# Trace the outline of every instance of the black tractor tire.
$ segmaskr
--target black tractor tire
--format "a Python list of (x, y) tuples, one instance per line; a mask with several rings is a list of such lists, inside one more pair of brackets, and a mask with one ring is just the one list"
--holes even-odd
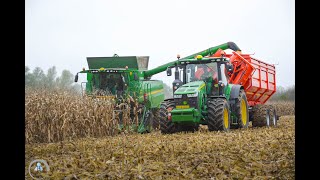
[(229, 131), (230, 127), (230, 118), (229, 107), (228, 103), (225, 99), (219, 98), (215, 98), (217, 99), (212, 99), (207, 101), (208, 115), (208, 127), (209, 131)]
[(270, 125), (270, 113), (271, 105), (257, 105), (253, 107), (253, 114), (252, 127), (261, 127), (265, 126), (269, 127)]
[(236, 99), (235, 106), (235, 114), (238, 120), (236, 125), (231, 126), (231, 128), (244, 128), (244, 129), (248, 128), (249, 124), (249, 111), (248, 104), (245, 92), (243, 89), (241, 89), (239, 95), (238, 99)]
[(155, 108), (157, 109), (153, 109), (152, 112), (152, 128), (155, 130), (159, 130), (160, 128), (160, 113), (159, 115), (160, 111), (159, 108)]
[(170, 120), (168, 120), (168, 110), (171, 109), (175, 108), (175, 105), (173, 101), (165, 101), (161, 103), (159, 113), (159, 117), (160, 129), (161, 133), (165, 134), (169, 134), (177, 132), (178, 129), (176, 125)]
[(270, 126), (275, 127), (277, 127), (277, 120), (278, 120), (275, 107), (273, 106), (271, 106), (270, 109)]

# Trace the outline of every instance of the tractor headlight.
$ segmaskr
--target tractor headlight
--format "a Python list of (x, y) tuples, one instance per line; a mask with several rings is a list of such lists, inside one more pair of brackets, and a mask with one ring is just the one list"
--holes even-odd
[(198, 95), (198, 93), (195, 93), (191, 94), (187, 94), (187, 97), (197, 97)]
[(182, 97), (181, 93), (180, 95), (176, 94), (175, 93), (174, 98), (182, 98)]

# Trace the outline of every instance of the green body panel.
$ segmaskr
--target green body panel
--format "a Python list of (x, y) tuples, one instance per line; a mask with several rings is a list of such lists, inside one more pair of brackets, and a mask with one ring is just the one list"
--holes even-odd
[(141, 81), (137, 83), (141, 86), (137, 89), (133, 89), (129, 91), (132, 92), (138, 92), (137, 96), (138, 98), (139, 103), (144, 103), (144, 95), (146, 92), (148, 101), (146, 103), (147, 107), (152, 108), (159, 108), (160, 104), (164, 99), (163, 81), (151, 80), (147, 80), (145, 81)]
[(102, 67), (105, 68), (124, 68), (128, 65), (128, 69), (143, 70), (147, 70), (149, 58), (148, 56), (123, 56), (121, 57), (87, 57), (87, 60), (89, 69), (98, 69)]
[(190, 94), (198, 92), (200, 88), (201, 86), (201, 88), (205, 86), (205, 83), (202, 81), (193, 81), (195, 82), (191, 82), (183, 85), (176, 90), (174, 94), (178, 94), (176, 95), (183, 94)]
[(228, 101), (230, 99), (231, 89), (233, 85), (234, 84), (229, 84), (225, 87), (224, 92), (225, 96)]
[(201, 116), (199, 110), (194, 108), (189, 108), (187, 109), (173, 109), (171, 112), (172, 118), (172, 122), (177, 123), (199, 123), (201, 118)]
[[(194, 81), (183, 85), (177, 89), (174, 93), (176, 95), (190, 94), (194, 94), (197, 93), (196, 101), (197, 103), (197, 107), (195, 107), (184, 109), (178, 109), (176, 108), (171, 111), (172, 118), (172, 122), (177, 123), (201, 123), (203, 119), (204, 118), (202, 114), (203, 108), (201, 108), (205, 105), (205, 101), (206, 85), (204, 81)], [(189, 104), (188, 100), (186, 105), (190, 105)]]

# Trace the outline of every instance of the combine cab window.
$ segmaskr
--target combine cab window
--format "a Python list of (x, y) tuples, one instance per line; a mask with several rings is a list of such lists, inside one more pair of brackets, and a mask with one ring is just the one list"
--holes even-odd
[(125, 80), (122, 74), (120, 73), (101, 73), (101, 72), (94, 75), (94, 87), (97, 91), (102, 92), (99, 94), (108, 94), (110, 93), (115, 95), (116, 93), (118, 94), (120, 93), (121, 95), (124, 90), (124, 86)]

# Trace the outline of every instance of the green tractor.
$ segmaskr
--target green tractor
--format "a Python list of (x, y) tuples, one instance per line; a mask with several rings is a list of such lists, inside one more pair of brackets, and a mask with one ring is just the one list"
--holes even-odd
[[(249, 121), (252, 121), (253, 126), (276, 124), (278, 118), (273, 107), (264, 108), (264, 110), (258, 110), (262, 107), (268, 107), (264, 103), (268, 100), (275, 91), (275, 70), (274, 65), (270, 65), (259, 60), (252, 58), (247, 54), (241, 54), (241, 50), (233, 43), (229, 43), (229, 46), (221, 45), (213, 49), (208, 57), (202, 57), (209, 53), (205, 51), (200, 52), (195, 58), (186, 58), (178, 59), (174, 65), (167, 66), (167, 75), (172, 76), (172, 68), (175, 68), (175, 79), (172, 84), (173, 88), (173, 98), (164, 100), (161, 104), (159, 114), (160, 128), (162, 133), (172, 133), (182, 131), (197, 131), (200, 124), (208, 126), (209, 131), (227, 131), (231, 128), (248, 128)], [(222, 50), (228, 48), (234, 50), (233, 54), (227, 54)]]
[[(199, 124), (208, 125), (209, 131), (218, 130), (229, 130), (231, 125), (230, 126), (231, 112), (238, 119), (237, 126), (244, 128), (248, 127), (249, 118), (246, 98), (242, 85), (228, 84), (228, 77), (227, 73), (233, 69), (226, 58), (202, 58), (199, 55), (197, 59), (184, 59), (180, 61), (180, 64), (172, 67), (168, 67), (167, 75), (171, 76), (171, 68), (175, 67), (175, 79), (173, 83), (173, 99), (168, 99), (161, 103), (160, 112), (159, 110), (161, 132), (166, 133), (173, 133), (179, 131), (193, 131), (198, 130)], [(195, 72), (203, 72), (201, 76)], [(231, 110), (230, 106), (234, 107)]]

